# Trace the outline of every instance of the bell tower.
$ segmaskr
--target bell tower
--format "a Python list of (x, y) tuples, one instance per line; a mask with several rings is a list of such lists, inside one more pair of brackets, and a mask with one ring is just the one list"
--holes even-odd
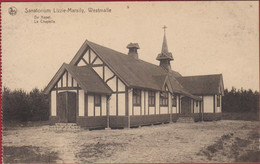
[(159, 53), (158, 55), (156, 59), (156, 60), (160, 61), (160, 66), (164, 68), (165, 70), (169, 72), (171, 70), (171, 66), (170, 61), (173, 60), (174, 60), (172, 56), (172, 53), (170, 52), (168, 52), (167, 40), (166, 39), (166, 28), (168, 27), (164, 26), (163, 28), (164, 30), (164, 34), (162, 48), (160, 55)]

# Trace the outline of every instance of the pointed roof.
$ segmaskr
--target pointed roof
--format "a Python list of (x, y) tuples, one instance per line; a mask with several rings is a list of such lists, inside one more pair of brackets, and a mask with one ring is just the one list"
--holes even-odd
[[(123, 53), (114, 50), (92, 42), (87, 39), (80, 49), (74, 57), (70, 63), (70, 65), (75, 65), (80, 58), (90, 48), (120, 79), (127, 86), (131, 88), (141, 88), (154, 90), (158, 90), (162, 91), (162, 89), (167, 82), (170, 92), (178, 94), (182, 94), (189, 97), (197, 100), (201, 100), (201, 98), (192, 94), (183, 84), (181, 80), (179, 81), (182, 77), (178, 72), (171, 70), (166, 72), (162, 67), (146, 62), (142, 60), (136, 60)], [(166, 41), (164, 46), (163, 51), (168, 49)]]
[[(144, 61), (140, 59), (136, 60), (128, 55), (122, 53), (111, 49), (100, 45), (90, 41), (86, 40), (84, 44), (83, 44), (81, 48), (75, 56), (70, 63), (71, 65), (75, 65), (78, 60), (78, 59), (87, 51), (83, 49), (91, 48), (92, 51), (115, 73), (120, 79), (125, 84), (129, 87), (133, 87), (150, 89), (155, 90), (161, 90), (161, 87), (159, 86), (153, 76), (166, 74), (165, 70), (161, 67)], [(182, 76), (177, 72), (173, 71), (175, 76)]]
[(199, 95), (206, 95), (219, 94), (224, 95), (224, 91), (223, 78), (222, 74), (216, 74), (214, 75), (206, 75), (192, 76), (178, 77), (177, 79), (179, 82), (185, 89), (192, 94)]
[(79, 67), (64, 63), (60, 68), (53, 78), (47, 86), (44, 91), (47, 95), (56, 84), (59, 80), (62, 75), (63, 75), (64, 71), (68, 71), (70, 75), (74, 78), (82, 89), (87, 93), (97, 93), (110, 95), (112, 92), (112, 90), (108, 87), (94, 70), (89, 66), (85, 66)]
[(169, 60), (173, 60), (172, 53), (168, 51), (168, 48), (166, 36), (166, 26), (162, 27), (164, 28), (164, 34), (162, 48), (160, 55), (159, 53), (156, 59), (157, 60), (162, 60), (166, 59)]

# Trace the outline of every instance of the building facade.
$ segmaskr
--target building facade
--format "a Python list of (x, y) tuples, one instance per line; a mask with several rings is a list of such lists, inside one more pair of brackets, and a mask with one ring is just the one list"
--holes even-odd
[(156, 59), (160, 61), (160, 65), (158, 66), (139, 59), (138, 54), (139, 45), (136, 43), (131, 43), (126, 47), (130, 50), (128, 54), (124, 54), (111, 49), (86, 40), (69, 64), (63, 64), (45, 89), (45, 93), (49, 95), (50, 105), (50, 123), (76, 123), (81, 126), (87, 128), (100, 128), (105, 127), (118, 128), (172, 122), (177, 121), (179, 117), (192, 117), (195, 121), (206, 120), (219, 120), (221, 117), (221, 102), (224, 91), (223, 78), (221, 74), (214, 75), (192, 76), (183, 76), (177, 72), (171, 69), (172, 54), (168, 51), (167, 40), (164, 32), (162, 48)]

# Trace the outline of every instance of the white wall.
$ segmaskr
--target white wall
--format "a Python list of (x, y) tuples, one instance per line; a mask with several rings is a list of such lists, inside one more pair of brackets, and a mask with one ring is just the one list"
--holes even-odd
[(106, 65), (105, 68), (105, 81), (113, 76), (114, 74)]
[(107, 83), (107, 84), (115, 93), (116, 89), (116, 77), (112, 78), (114, 79), (110, 79)]
[(56, 116), (57, 114), (57, 108), (56, 110), (57, 106), (56, 102), (57, 98), (56, 95), (56, 91), (51, 91), (51, 116)]
[(85, 94), (84, 90), (79, 90), (79, 116), (84, 116), (85, 114), (85, 105), (84, 107), (85, 103)]
[(144, 91), (144, 115), (148, 115), (148, 104), (149, 106), (148, 101), (148, 91)]
[(200, 102), (198, 100), (198, 106), (196, 108), (196, 100), (194, 100), (194, 113), (199, 113), (200, 106)]
[(88, 116), (94, 116), (94, 96), (92, 95), (88, 95)]
[(96, 64), (103, 64), (103, 62), (99, 59), (101, 58), (97, 58), (95, 62), (93, 63)]
[(159, 114), (160, 102), (160, 92), (156, 92), (155, 95), (155, 104), (156, 110), (155, 111), (156, 113), (154, 114)]
[(118, 80), (118, 91), (125, 91), (125, 86), (121, 80), (119, 78)]
[(103, 95), (102, 98), (101, 102), (102, 106), (102, 116), (106, 116), (107, 115), (107, 111), (106, 106), (107, 105), (106, 102), (107, 98), (106, 100), (106, 96)]
[(95, 116), (101, 116), (101, 108), (99, 106), (95, 106)]
[(110, 115), (112, 116), (116, 116), (116, 94), (112, 94), (110, 100), (110, 109), (109, 107), (110, 111)]
[(118, 115), (121, 116), (125, 116), (125, 94), (124, 93), (120, 93), (119, 95), (118, 93)]
[(213, 105), (214, 107), (213, 97), (214, 96), (203, 96), (203, 101), (204, 113), (213, 113), (214, 112)]
[[(168, 107), (160, 107), (160, 115), (161, 114), (168, 114)], [(158, 114), (159, 114), (159, 113), (155, 113)]]
[(141, 115), (144, 115), (144, 110), (145, 106), (144, 101), (144, 91), (142, 89), (141, 94)]
[(89, 62), (89, 54), (88, 56), (89, 52), (89, 49), (83, 56), (83, 57), (85, 60), (85, 62), (86, 60), (88, 64)]
[(101, 66), (99, 67), (92, 67), (95, 71), (100, 77), (102, 80), (103, 78), (103, 67)]
[(140, 115), (141, 114), (140, 111), (141, 110), (140, 106), (134, 106), (134, 111), (133, 115), (136, 116)]
[(131, 117), (132, 113), (132, 96), (133, 92), (132, 94), (133, 90), (134, 89), (128, 89), (128, 102), (129, 100), (128, 105), (129, 114)]
[(180, 104), (179, 100), (179, 96), (176, 96), (177, 102), (176, 100), (176, 105), (175, 109), (176, 107), (175, 112), (178, 113), (179, 113), (179, 104)]
[(151, 115), (155, 114), (155, 107), (149, 107), (149, 115)]
[(168, 95), (168, 113), (172, 113), (172, 96), (169, 92)]
[[(61, 79), (63, 79), (63, 87), (66, 87), (67, 85), (66, 86), (67, 82), (66, 78), (67, 79), (66, 73), (68, 71), (65, 71), (65, 74), (64, 72), (63, 76), (61, 76), (59, 81), (57, 82), (58, 86), (59, 89), (61, 86)], [(73, 86), (72, 85), (72, 77), (70, 73), (68, 72), (68, 87), (73, 87), (77, 87), (77, 83), (75, 79), (73, 79)]]

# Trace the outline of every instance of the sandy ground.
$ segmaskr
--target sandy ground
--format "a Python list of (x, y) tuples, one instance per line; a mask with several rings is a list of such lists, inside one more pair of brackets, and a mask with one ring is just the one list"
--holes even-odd
[[(12, 130), (3, 131), (3, 146), (6, 147), (16, 146), (14, 147), (31, 146), (39, 147), (38, 153), (58, 152), (58, 158), (55, 162), (76, 163), (108, 163), (112, 162), (121, 163), (147, 163), (151, 162), (156, 163), (167, 163), (180, 162), (184, 163), (195, 162), (235, 162), (235, 157), (228, 154), (232, 154), (233, 148), (227, 153), (229, 147), (234, 146), (237, 140), (242, 140), (251, 144), (242, 145), (237, 151), (241, 152), (251, 150), (259, 153), (259, 134), (252, 141), (248, 141), (251, 133), (259, 131), (259, 123), (255, 121), (223, 121), (210, 122), (188, 123), (174, 123), (161, 125), (142, 127), (133, 129), (113, 130), (98, 130), (94, 131), (82, 130), (78, 132), (56, 132), (49, 130), (44, 130), (44, 127), (25, 127)], [(208, 148), (214, 147), (220, 140), (226, 140), (223, 147), (212, 150)], [(235, 143), (231, 145), (225, 143)], [(17, 162), (23, 162), (18, 159)], [(34, 162), (42, 162), (40, 161), (31, 161)], [(13, 154), (14, 158), (17, 155)]]

